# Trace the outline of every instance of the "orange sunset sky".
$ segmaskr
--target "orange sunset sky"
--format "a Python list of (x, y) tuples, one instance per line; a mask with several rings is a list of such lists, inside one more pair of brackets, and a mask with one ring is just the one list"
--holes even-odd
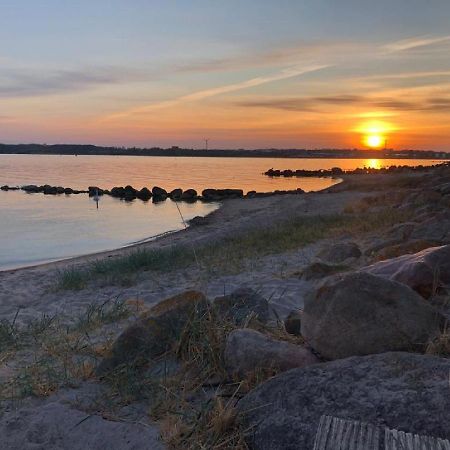
[(17, 0), (0, 2), (0, 141), (7, 143), (92, 143), (102, 145), (203, 147), (205, 137), (213, 148), (318, 148), (379, 147), (450, 150), (450, 2), (446, 0), (380, 0), (256, 1), (128, 1), (64, 2), (52, 0), (33, 2)]

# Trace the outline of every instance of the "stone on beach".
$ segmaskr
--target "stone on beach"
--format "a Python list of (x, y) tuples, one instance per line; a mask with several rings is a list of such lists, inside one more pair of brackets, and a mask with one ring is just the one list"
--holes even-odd
[(438, 335), (443, 318), (429, 303), (407, 286), (372, 274), (361, 272), (349, 274), (322, 286), (306, 300), (302, 317), (301, 330), (302, 335), (311, 346), (324, 357), (328, 359), (338, 359), (356, 355), (363, 355), (381, 353), (389, 351), (421, 351), (429, 341)]
[(400, 282), (412, 288), (421, 295), (426, 298), (430, 297), (434, 291), (446, 286), (450, 286), (450, 245), (436, 247), (431, 247), (414, 254), (407, 254), (391, 259), (378, 262), (361, 270), (393, 280)]
[(359, 258), (362, 254), (357, 244), (350, 242), (341, 242), (330, 246), (324, 247), (317, 255), (318, 258), (326, 262), (337, 264), (342, 263), (347, 260), (351, 258)]
[(301, 336), (301, 324), (302, 312), (299, 310), (294, 310), (289, 313), (284, 322), (284, 326), (287, 333), (297, 336)]
[(216, 313), (222, 318), (226, 320), (229, 320), (238, 325), (242, 325), (251, 317), (256, 317), (261, 323), (267, 323), (270, 318), (270, 313), (269, 304), (267, 300), (251, 288), (242, 287), (235, 290), (232, 294), (220, 297), (218, 297), (214, 300), (213, 307)]
[(124, 330), (115, 341), (111, 350), (111, 355), (103, 360), (97, 369), (97, 374), (102, 375), (110, 371), (120, 364), (131, 362), (138, 357), (149, 359), (157, 357), (170, 350), (172, 345), (180, 338), (183, 329), (190, 320), (204, 314), (209, 304), (202, 292), (192, 291), (187, 291), (163, 301), (154, 306), (140, 317), (136, 322)]
[(449, 359), (407, 353), (393, 352), (376, 355), (350, 358), (293, 370), (275, 376), (252, 391), (238, 403), (238, 409), (243, 415), (243, 427), (248, 430), (248, 442), (253, 450), (287, 450), (312, 449), (317, 428), (321, 416), (325, 414), (345, 419), (350, 419), (418, 434), (450, 439), (450, 399), (448, 383), (450, 364)]
[(259, 370), (275, 370), (284, 371), (298, 367), (305, 367), (319, 362), (318, 358), (307, 349), (298, 345), (274, 339), (257, 331), (250, 329), (238, 329), (231, 332), (227, 338), (225, 348), (224, 355), (225, 365), (230, 376), (235, 375), (241, 376)]

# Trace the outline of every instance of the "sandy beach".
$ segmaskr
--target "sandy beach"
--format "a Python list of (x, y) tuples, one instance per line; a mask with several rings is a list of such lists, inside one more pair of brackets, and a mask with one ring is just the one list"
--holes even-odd
[[(22, 269), (0, 272), (0, 319), (18, 328), (53, 318), (68, 327), (85, 319), (87, 311), (119, 302), (129, 308), (128, 314), (89, 325), (89, 345), (108, 349), (119, 334), (142, 313), (162, 300), (188, 290), (202, 291), (209, 299), (230, 294), (238, 287), (249, 287), (268, 300), (274, 318), (282, 322), (292, 311), (303, 310), (305, 297), (321, 283), (326, 276), (303, 277), (304, 271), (316, 261), (318, 253), (341, 242), (350, 242), (361, 250), (360, 256), (345, 261), (345, 270), (356, 270), (382, 258), (376, 253), (398, 246), (403, 239), (395, 239), (395, 229), (403, 222), (416, 221), (417, 229), (425, 219), (423, 206), (408, 207), (408, 196), (421, 194), (417, 184), (430, 186), (427, 174), (396, 177), (375, 174), (364, 176), (353, 176), (323, 192), (250, 199), (225, 200), (219, 209), (182, 231), (164, 236), (152, 241), (121, 249)], [(105, 398), (107, 388), (97, 380), (92, 370), (107, 350), (76, 360), (89, 361), (91, 371), (68, 384), (54, 381), (49, 388), (38, 388), (31, 382), (31, 395), (13, 395), (21, 385), (18, 379), (42, 358), (42, 348), (28, 343), (6, 350), (0, 362), (0, 379), (3, 384), (3, 401), (0, 428), (8, 437), (10, 448), (32, 449), (41, 441), (35, 436), (37, 427), (45, 426), (49, 436), (58, 435), (66, 444), (60, 448), (83, 448), (67, 444), (63, 428), (74, 421), (74, 415), (82, 421), (86, 414), (99, 416), (96, 432), (108, 441), (108, 448), (120, 448), (117, 433), (131, 433), (134, 444), (125, 448), (164, 448), (155, 424), (140, 401), (118, 406), (99, 405), (99, 398)], [(75, 289), (64, 288), (61, 282), (72, 274), (89, 273), (89, 268), (101, 261), (111, 265), (137, 252), (168, 251), (172, 248), (183, 248), (194, 263), (158, 270), (138, 270), (116, 279), (103, 275), (91, 276)], [(293, 226), (307, 229), (322, 228), (319, 234), (301, 238), (297, 246), (294, 235), (288, 235)], [(259, 240), (268, 239), (260, 244), (257, 252), (242, 250), (256, 233)], [(144, 430), (153, 444), (148, 447), (143, 447), (136, 441), (139, 429)], [(56, 426), (53, 421), (57, 415), (61, 417), (61, 424)], [(445, 181), (448, 173), (441, 169), (441, 178)], [(435, 213), (430, 205), (428, 214), (431, 218)], [(121, 428), (125, 424), (134, 428)]]

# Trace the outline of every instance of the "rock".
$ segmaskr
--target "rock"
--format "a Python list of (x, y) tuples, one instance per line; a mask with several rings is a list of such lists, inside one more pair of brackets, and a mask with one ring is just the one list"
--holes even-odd
[(182, 193), (181, 199), (183, 200), (190, 201), (195, 200), (197, 197), (197, 191), (194, 189), (188, 189)]
[(182, 189), (178, 188), (176, 188), (169, 193), (169, 197), (173, 200), (180, 200), (182, 196), (183, 192)]
[(61, 402), (54, 401), (45, 404), (23, 408), (4, 414), (0, 420), (0, 433), (2, 437), (1, 448), (11, 450), (55, 449), (74, 450), (101, 450), (105, 449), (114, 450), (128, 449), (133, 450), (145, 449), (162, 450), (166, 448), (161, 441), (157, 427), (149, 424), (126, 423), (103, 418), (99, 415), (87, 413), (73, 408)]
[(152, 194), (154, 199), (159, 199), (164, 200), (166, 199), (168, 195), (166, 190), (160, 187), (156, 186), (155, 185), (152, 189)]
[(35, 185), (25, 185), (24, 187), (23, 185), (21, 189), (27, 192), (35, 193), (40, 192), (44, 190), (39, 187)]
[(89, 196), (92, 197), (96, 195), (100, 196), (104, 194), (104, 190), (96, 186), (89, 186), (88, 189)]
[(439, 334), (442, 317), (421, 297), (407, 286), (372, 274), (362, 272), (348, 274), (340, 279), (320, 287), (315, 294), (306, 299), (302, 317), (301, 332), (312, 348), (328, 359), (338, 359), (350, 356), (373, 354), (399, 350), (414, 351), (421, 351), (430, 340)]
[(147, 201), (152, 197), (152, 193), (148, 188), (144, 187), (136, 193), (137, 198), (141, 199), (139, 200)]
[(302, 312), (299, 310), (294, 310), (289, 313), (284, 322), (285, 329), (287, 333), (297, 336), (301, 336), (301, 322)]
[(412, 232), (417, 224), (414, 222), (405, 222), (394, 225), (386, 234), (392, 239), (404, 240), (409, 239), (409, 238)]
[(360, 249), (355, 243), (351, 242), (342, 242), (323, 248), (317, 255), (317, 257), (324, 261), (337, 264), (345, 261), (350, 258), (359, 258), (362, 254)]
[(346, 266), (330, 264), (318, 261), (311, 264), (301, 271), (301, 275), (303, 279), (308, 280), (323, 278), (342, 271), (346, 269)]
[(205, 225), (209, 223), (209, 218), (200, 216), (197, 216), (188, 221), (191, 226), (200, 226)]
[(114, 343), (111, 351), (111, 355), (103, 360), (97, 369), (97, 375), (103, 375), (119, 365), (133, 361), (138, 357), (153, 359), (167, 352), (180, 337), (182, 331), (187, 322), (195, 316), (204, 314), (208, 305), (206, 298), (202, 293), (195, 291), (187, 291), (165, 300), (152, 307), (149, 311), (142, 315), (135, 323), (124, 330)]
[(215, 201), (220, 199), (220, 195), (218, 193), (216, 189), (207, 188), (209, 189), (203, 189), (202, 194), (203, 198), (207, 201)]
[(298, 367), (305, 367), (309, 365), (318, 363), (319, 361), (309, 350), (297, 345), (290, 343), (273, 339), (257, 331), (250, 329), (238, 329), (231, 332), (227, 338), (225, 347), (224, 356), (225, 365), (230, 376), (234, 375), (243, 376), (256, 370), (277, 370), (284, 371)]
[(57, 188), (52, 186), (46, 185), (44, 185), (43, 188), (43, 193), (46, 195), (56, 195), (57, 193)]
[(435, 246), (435, 243), (428, 241), (418, 239), (420, 240), (409, 240), (403, 243), (387, 246), (383, 248), (376, 254), (376, 258), (379, 260), (392, 258), (407, 254), (415, 253), (428, 248)]
[(422, 222), (415, 228), (411, 234), (410, 239), (421, 239), (435, 242), (439, 244), (443, 244), (450, 243), (450, 214), (447, 212), (437, 214)]
[(350, 419), (413, 433), (433, 436), (446, 439), (450, 438), (450, 396), (448, 392), (448, 378), (450, 363), (449, 359), (406, 353), (385, 353), (385, 354), (355, 357), (293, 370), (277, 375), (254, 389), (238, 403), (238, 411), (243, 414), (243, 427), (250, 430), (247, 436), (249, 446), (254, 450), (287, 450), (312, 449), (320, 417), (325, 414), (345, 419)]
[(391, 259), (379, 262), (362, 269), (363, 271), (405, 284), (413, 289), (426, 298), (430, 297), (434, 291), (447, 286), (450, 287), (450, 245), (436, 247), (431, 247), (414, 254), (407, 254)]
[(266, 324), (270, 318), (270, 314), (268, 301), (255, 291), (249, 288), (241, 287), (234, 291), (232, 294), (216, 298), (214, 301), (213, 306), (214, 310), (223, 318), (231, 321), (238, 325), (244, 324), (250, 316), (256, 316), (259, 321)]
[(124, 196), (125, 192), (125, 189), (122, 187), (113, 187), (110, 192), (110, 195), (114, 197), (120, 198)]
[(64, 188), (64, 194), (69, 195), (74, 193), (73, 189), (69, 188)]

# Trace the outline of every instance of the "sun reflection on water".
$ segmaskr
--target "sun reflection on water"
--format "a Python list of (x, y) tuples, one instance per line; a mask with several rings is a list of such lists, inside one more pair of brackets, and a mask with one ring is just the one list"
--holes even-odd
[(382, 167), (382, 165), (381, 160), (377, 159), (369, 159), (365, 162), (365, 166), (372, 169), (381, 169)]

